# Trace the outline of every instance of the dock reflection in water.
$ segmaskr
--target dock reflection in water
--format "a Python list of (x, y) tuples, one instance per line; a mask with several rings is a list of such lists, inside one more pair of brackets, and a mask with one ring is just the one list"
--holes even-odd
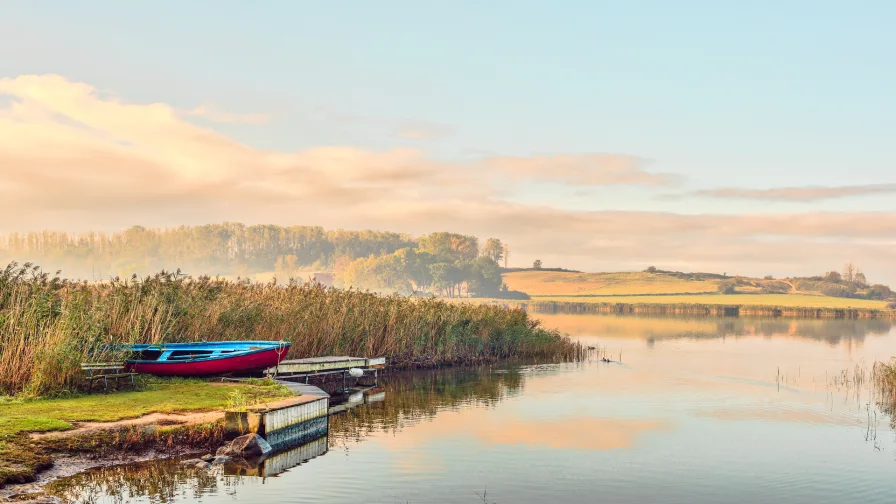
[[(290, 469), (298, 466), (312, 459), (325, 454), (328, 449), (328, 439), (325, 433), (315, 439), (311, 439), (293, 447), (276, 453), (254, 464), (246, 464), (228, 463), (223, 465), (223, 475), (228, 476), (251, 476), (265, 478), (276, 476)], [(320, 423), (315, 420), (307, 423)], [(318, 429), (311, 427), (312, 431)]]

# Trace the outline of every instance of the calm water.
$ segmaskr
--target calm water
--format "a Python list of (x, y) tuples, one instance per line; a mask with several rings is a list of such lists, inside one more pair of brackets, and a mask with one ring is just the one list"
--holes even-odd
[(50, 489), (83, 502), (184, 502), (473, 503), (486, 501), (501, 503), (555, 502), (782, 503), (890, 503), (896, 499), (896, 446), (889, 418), (880, 411), (867, 383), (860, 382), (875, 360), (887, 360), (896, 354), (896, 329), (887, 321), (844, 321), (658, 318), (587, 315), (543, 315), (544, 324), (557, 327), (605, 351), (616, 363), (511, 367), (419, 373), (389, 378), (370, 403), (331, 418), (328, 434), (246, 475), (229, 475), (221, 467), (211, 471), (187, 469), (168, 461), (95, 470), (60, 482)]

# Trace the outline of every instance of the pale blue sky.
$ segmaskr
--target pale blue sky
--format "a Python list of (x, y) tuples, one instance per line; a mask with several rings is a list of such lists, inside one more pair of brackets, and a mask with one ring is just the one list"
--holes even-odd
[[(892, 274), (894, 233), (888, 223), (896, 210), (896, 91), (896, 1), (549, 1), (431, 2), (409, 1), (344, 2), (276, 1), (21, 1), (0, 3), (0, 81), (30, 74), (58, 74), (66, 80), (8, 81), (8, 96), (0, 95), (0, 113), (20, 99), (63, 115), (68, 113), (29, 94), (85, 83), (100, 90), (99, 98), (135, 104), (165, 103), (181, 113), (202, 105), (233, 114), (262, 114), (270, 117), (264, 124), (229, 124), (187, 114), (181, 118), (264, 152), (295, 153), (323, 145), (363, 150), (364, 160), (332, 168), (334, 180), (356, 169), (382, 169), (368, 154), (407, 148), (420, 149), (425, 162), (445, 162), (445, 171), (459, 170), (497, 191), (471, 194), (450, 190), (441, 207), (426, 208), (440, 177), (382, 192), (381, 200), (396, 204), (348, 208), (337, 219), (333, 200), (312, 201), (314, 184), (327, 179), (290, 179), (313, 190), (300, 201), (311, 206), (277, 212), (241, 205), (217, 195), (201, 212), (176, 211), (158, 194), (166, 219), (144, 209), (131, 214), (85, 213), (81, 225), (119, 226), (137, 219), (148, 225), (230, 220), (385, 228), (413, 232), (445, 227), (457, 231), (510, 236), (530, 253), (549, 257), (538, 248), (572, 236), (566, 250), (582, 250), (580, 256), (556, 259), (582, 268), (617, 268), (625, 260), (638, 265), (650, 259), (650, 240), (666, 245), (679, 239), (678, 265), (735, 269), (733, 251), (753, 261), (779, 260), (778, 272), (804, 265), (807, 251), (819, 254), (807, 269), (849, 260), (852, 252)], [(524, 164), (536, 156), (589, 154), (610, 153), (648, 159), (647, 171), (679, 175), (679, 185), (579, 185), (574, 168), (551, 179), (553, 166)], [(800, 224), (779, 232), (791, 245), (765, 250), (759, 220), (687, 220), (686, 215), (740, 215), (757, 212), (793, 222), (788, 215), (800, 214)], [(668, 236), (622, 234), (605, 211), (670, 212)], [(190, 157), (208, 147), (176, 126), (165, 141), (165, 159), (208, 167), (213, 157)], [(541, 178), (514, 176), (505, 189), (479, 160), (496, 156), (518, 156), (522, 169), (541, 170)], [(439, 133), (428, 139), (403, 138), (395, 131), (408, 128)], [(468, 217), (451, 205), (463, 197), (478, 198)], [(335, 160), (300, 155), (325, 173)], [(79, 122), (103, 111), (84, 108), (68, 118)], [(55, 227), (59, 217), (34, 218), (33, 226)], [(148, 141), (131, 161), (153, 155), (154, 144)], [(559, 230), (544, 211), (567, 213)], [(824, 186), (822, 193), (841, 197), (817, 199), (805, 186)], [(132, 129), (144, 112), (134, 109), (126, 125)], [(397, 218), (404, 204), (419, 220)], [(72, 125), (47, 115), (54, 129)], [(818, 211), (844, 213), (842, 221), (829, 218)], [(230, 147), (214, 150), (229, 160)], [(95, 201), (84, 196), (72, 209)], [(538, 233), (558, 233), (549, 243)], [(840, 242), (840, 250), (815, 244)], [(750, 190), (797, 189), (757, 194)], [(738, 248), (748, 241), (756, 254)], [(730, 189), (708, 198), (707, 190)], [(656, 221), (646, 213), (640, 222)]]
[[(318, 145), (351, 145), (370, 148), (421, 147), (442, 159), (460, 159), (481, 151), (515, 155), (597, 152), (625, 153), (652, 159), (651, 170), (685, 174), (688, 188), (869, 184), (893, 181), (896, 153), (892, 143), (896, 110), (895, 3), (886, 1), (694, 1), (438, 2), (164, 1), (37, 1), (6, 2), (0, 9), (0, 76), (55, 72), (134, 101), (163, 101), (183, 108), (211, 102), (229, 111), (272, 114), (268, 125), (216, 127), (254, 146), (293, 150)], [(710, 200), (656, 201), (642, 190), (615, 189), (575, 205), (636, 209), (670, 208), (686, 212), (750, 210), (757, 203)], [(446, 137), (424, 142), (393, 137), (389, 125), (401, 121), (436, 123), (452, 128)], [(819, 202), (817, 208), (893, 210), (892, 193)], [(551, 195), (532, 190), (519, 197), (551, 201)], [(775, 209), (807, 209), (814, 205), (774, 203)]]

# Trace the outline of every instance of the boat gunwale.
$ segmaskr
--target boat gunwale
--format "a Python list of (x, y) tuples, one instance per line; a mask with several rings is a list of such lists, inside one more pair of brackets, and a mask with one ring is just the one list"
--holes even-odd
[[(127, 359), (123, 361), (128, 365), (149, 364), (188, 364), (248, 356), (264, 352), (276, 352), (285, 354), (292, 345), (288, 342), (256, 341), (240, 341), (240, 345), (250, 346), (254, 344), (263, 344), (263, 348), (236, 350), (225, 354), (221, 353), (187, 359), (173, 360), (149, 360)], [(191, 347), (196, 347), (197, 351), (202, 346), (228, 346), (228, 342), (209, 342), (205, 343), (170, 343), (161, 345), (149, 344), (124, 345), (133, 351), (160, 349), (164, 352), (168, 350), (187, 350)]]

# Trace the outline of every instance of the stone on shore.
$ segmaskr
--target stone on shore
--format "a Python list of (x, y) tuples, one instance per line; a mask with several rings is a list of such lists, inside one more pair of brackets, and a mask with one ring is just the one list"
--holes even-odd
[(201, 458), (202, 461), (211, 462), (215, 457), (215, 455), (211, 454), (206, 454), (205, 456), (204, 454)]
[(233, 456), (237, 455), (245, 458), (262, 457), (267, 455), (273, 450), (269, 443), (257, 434), (248, 434), (235, 438), (230, 444), (218, 449), (215, 455), (222, 456)]

